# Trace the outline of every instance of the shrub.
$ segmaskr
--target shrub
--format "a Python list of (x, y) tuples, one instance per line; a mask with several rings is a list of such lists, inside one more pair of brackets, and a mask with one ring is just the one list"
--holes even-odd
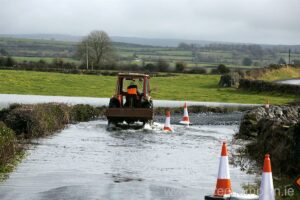
[(65, 104), (48, 103), (48, 104), (25, 105), (15, 104), (11, 106), (7, 109), (0, 111), (0, 120), (3, 120), (7, 126), (14, 130), (17, 135), (22, 135), (27, 138), (48, 135), (56, 131), (64, 128), (66, 124), (71, 122), (76, 122), (87, 121), (95, 118), (101, 115), (104, 111), (104, 107), (98, 107), (96, 108), (89, 105), (85, 105), (81, 104), (73, 106), (69, 106)]
[(252, 60), (250, 58), (246, 57), (245, 57), (242, 62), (243, 65), (246, 66), (251, 66), (252, 64)]
[(71, 120), (71, 121), (76, 122), (88, 121), (89, 120), (94, 119), (100, 115), (104, 109), (98, 108), (93, 107), (93, 106), (83, 104), (79, 104), (72, 107), (70, 112)]
[(5, 58), (0, 56), (0, 66), (5, 66), (6, 60), (5, 62)]
[(49, 134), (55, 131), (62, 129), (69, 121), (69, 106), (62, 104), (55, 104), (54, 103), (50, 104), (24, 105), (12, 109), (6, 116), (4, 121), (10, 128), (14, 130), (17, 135), (24, 134), (25, 137), (35, 137)]
[(158, 70), (158, 69), (157, 65), (151, 64), (153, 63), (148, 63), (147, 65), (146, 63), (145, 70), (146, 70), (150, 72), (157, 72)]
[(1, 48), (0, 51), (0, 56), (9, 56), (9, 54), (5, 49)]
[(217, 68), (218, 73), (223, 74), (229, 73), (230, 71), (231, 70), (224, 65), (225, 64), (220, 64)]
[(7, 163), (14, 155), (16, 151), (16, 142), (14, 131), (9, 128), (2, 122), (0, 120), (0, 167), (1, 167)]
[(16, 65), (16, 61), (11, 57), (10, 56), (4, 57), (0, 56), (0, 66), (11, 67), (15, 66)]
[(15, 65), (16, 63), (14, 59), (9, 56), (8, 56), (6, 60), (6, 66), (11, 67)]
[(199, 67), (195, 67), (191, 68), (192, 69), (188, 72), (190, 73), (197, 74), (207, 74), (207, 70), (205, 68)]
[(169, 63), (162, 59), (159, 59), (157, 63), (158, 71), (161, 72), (167, 72), (169, 69)]
[(239, 84), (239, 88), (242, 89), (250, 90), (251, 91), (264, 92), (268, 91), (269, 92), (273, 92), (287, 94), (299, 95), (300, 93), (300, 86), (298, 85), (281, 84), (270, 82), (265, 81), (261, 80), (256, 80), (240, 79)]
[(210, 73), (213, 74), (219, 74), (218, 70), (216, 69), (212, 69)]
[(187, 66), (186, 63), (182, 62), (176, 62), (175, 68), (176, 72), (183, 72)]

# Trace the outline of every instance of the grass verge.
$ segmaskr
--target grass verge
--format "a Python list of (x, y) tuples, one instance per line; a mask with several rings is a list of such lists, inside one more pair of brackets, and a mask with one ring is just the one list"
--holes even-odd
[(257, 76), (253, 77), (247, 77), (251, 79), (270, 81), (273, 81), (291, 79), (300, 78), (300, 68), (286, 65), (286, 66), (274, 69), (265, 70), (267, 71), (264, 73), (258, 73)]
[[(115, 90), (116, 78), (115, 76), (80, 75), (72, 74), (51, 73), (43, 72), (19, 71), (7, 70), (0, 70), (0, 93), (15, 94), (51, 95), (56, 96), (73, 96), (96, 97), (111, 97)], [(268, 92), (262, 93), (244, 91), (233, 88), (220, 88), (218, 84), (220, 77), (219, 75), (185, 75), (181, 75), (168, 77), (153, 77), (151, 80), (151, 89), (155, 88), (152, 93), (153, 99), (181, 100), (221, 102), (246, 103), (254, 103), (263, 104), (267, 99), (274, 104), (282, 104), (300, 99), (300, 97), (295, 95), (285, 95), (277, 93), (272, 93)]]
[(15, 134), (13, 130), (9, 128), (1, 121), (0, 122), (0, 181), (5, 179), (6, 178), (8, 173), (12, 171), (18, 162), (23, 156), (24, 152), (17, 143), (16, 135)]
[(16, 154), (9, 160), (5, 163), (1, 165), (0, 166), (0, 182), (8, 178), (9, 175), (22, 160), (26, 155), (25, 150), (21, 149), (19, 150), (21, 151), (16, 152)]

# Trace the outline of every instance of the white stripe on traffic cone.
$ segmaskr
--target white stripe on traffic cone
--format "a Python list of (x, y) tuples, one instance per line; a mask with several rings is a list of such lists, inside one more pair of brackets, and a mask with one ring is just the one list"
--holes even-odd
[(223, 142), (222, 148), (220, 161), (219, 166), (218, 176), (215, 193), (215, 194), (213, 195), (222, 197), (225, 195), (231, 194), (232, 193), (230, 176), (229, 171), (229, 167), (228, 156), (227, 147), (225, 142)]
[(181, 122), (180, 120), (180, 123), (185, 125), (189, 125), (190, 123), (189, 115), (188, 114), (187, 104), (185, 101), (184, 108), (184, 116), (183, 117)]
[(163, 130), (166, 132), (172, 132), (173, 130), (171, 127), (170, 122), (170, 118), (171, 114), (170, 116), (170, 111), (166, 111), (166, 117), (165, 124)]
[(259, 200), (275, 200), (275, 194), (274, 189), (272, 176), (271, 163), (269, 154), (267, 154), (265, 155), (263, 171), (262, 175), (262, 179), (261, 183), (260, 190)]

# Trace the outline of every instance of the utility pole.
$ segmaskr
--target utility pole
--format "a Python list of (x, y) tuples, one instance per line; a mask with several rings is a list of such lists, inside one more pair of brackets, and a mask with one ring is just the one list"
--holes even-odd
[(88, 53), (89, 53), (88, 50), (88, 45), (86, 42), (86, 66), (88, 71), (89, 67), (89, 59), (88, 56), (89, 58)]
[(290, 64), (291, 53), (291, 49), (289, 49), (289, 62), (288, 62), (290, 66), (291, 62)]

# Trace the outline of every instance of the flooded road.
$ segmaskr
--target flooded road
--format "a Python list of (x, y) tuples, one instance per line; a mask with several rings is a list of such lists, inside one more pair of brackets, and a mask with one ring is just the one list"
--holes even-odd
[(300, 79), (290, 79), (292, 80), (288, 80), (278, 81), (278, 83), (285, 84), (296, 85), (300, 85)]
[[(100, 120), (71, 125), (63, 131), (49, 137), (33, 141), (35, 145), (30, 145), (29, 154), (5, 182), (0, 183), (0, 200), (17, 199), (37, 200), (42, 199), (111, 199), (115, 200), (124, 199), (183, 199), (187, 200), (194, 199), (204, 199), (204, 195), (213, 193), (216, 181), (221, 145), (223, 140), (231, 141), (233, 134), (237, 131), (241, 113), (231, 114), (195, 114), (190, 117), (195, 125), (188, 127), (174, 125), (175, 133), (165, 133), (160, 130), (163, 125), (163, 117), (158, 117), (154, 127), (147, 126), (140, 130), (119, 130), (107, 131), (107, 121)], [(254, 182), (254, 177), (246, 174), (239, 169), (231, 166), (230, 172), (234, 192), (243, 192), (241, 185)], [(229, 143), (229, 150), (232, 151), (238, 147)], [(171, 118), (177, 121), (181, 116)]]
[[(0, 109), (9, 106), (9, 104), (16, 103), (26, 104), (47, 103), (53, 102), (60, 103), (64, 103), (72, 105), (79, 104), (88, 104), (94, 106), (107, 106), (109, 103), (109, 98), (100, 98), (82, 97), (78, 97), (56, 96), (52, 96), (32, 95), (28, 95), (8, 94), (0, 94)], [(187, 102), (189, 106), (193, 105), (198, 106), (209, 106), (236, 107), (240, 107), (247, 108), (259, 106), (261, 105), (257, 104), (245, 104), (233, 103), (211, 102), (188, 101)], [(183, 107), (183, 101), (161, 100), (153, 100), (154, 107)]]

